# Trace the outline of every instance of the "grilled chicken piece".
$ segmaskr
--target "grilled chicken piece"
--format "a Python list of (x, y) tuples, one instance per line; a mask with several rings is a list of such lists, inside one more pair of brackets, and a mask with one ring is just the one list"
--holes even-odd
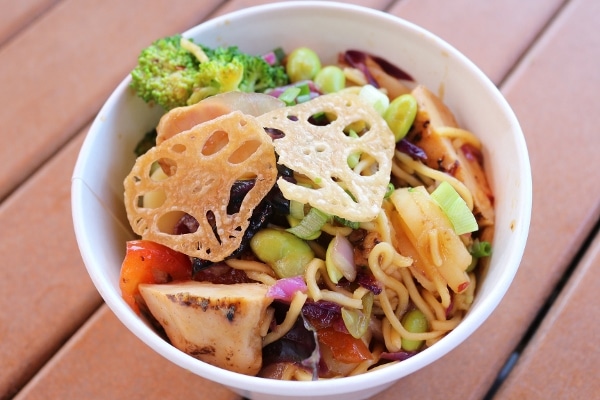
[(228, 370), (248, 375), (257, 375), (262, 365), (262, 340), (260, 329), (266, 317), (266, 311), (272, 300), (266, 297), (268, 286), (256, 283), (246, 283), (227, 285), (191, 281), (177, 284), (143, 284), (138, 287), (152, 315), (163, 327), (172, 344), (179, 349), (203, 361)]
[(420, 84), (411, 93), (417, 99), (418, 109), (413, 127), (406, 136), (408, 140), (422, 148), (428, 157), (426, 163), (429, 167), (449, 173), (465, 184), (473, 195), (474, 211), (480, 225), (492, 225), (494, 220), (493, 196), (479, 158), (472, 155), (480, 151), (467, 144), (456, 149), (450, 138), (439, 135), (435, 130), (444, 127), (458, 127), (455, 117), (445, 104), (433, 93)]
[(425, 87), (421, 85), (412, 90), (412, 94), (417, 101), (418, 107), (417, 115), (413, 124), (413, 128), (407, 133), (407, 139), (423, 149), (427, 155), (427, 165), (432, 168), (450, 172), (455, 168), (458, 161), (456, 154), (451, 142), (448, 139), (436, 134), (435, 129), (441, 127), (459, 127), (452, 113), (441, 100)]

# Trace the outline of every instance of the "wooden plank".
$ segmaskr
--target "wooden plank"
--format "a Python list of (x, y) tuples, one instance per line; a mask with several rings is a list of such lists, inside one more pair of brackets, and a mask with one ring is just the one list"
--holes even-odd
[(569, 281), (504, 384), (498, 392), (498, 398), (542, 399), (546, 398), (571, 399), (596, 398), (600, 392), (600, 382), (595, 375), (600, 368), (600, 345), (597, 339), (597, 322), (600, 317), (600, 309), (597, 304), (597, 289), (600, 284), (600, 236), (596, 236), (594, 241)]
[(197, 2), (161, 0), (150, 2), (124, 2), (117, 0), (98, 1), (92, 0), (66, 0), (51, 9), (26, 30), (5, 45), (0, 53), (0, 116), (0, 122), (11, 139), (0, 148), (0, 159), (5, 161), (0, 173), (0, 201), (55, 152), (95, 114), (113, 89), (128, 73), (135, 64), (140, 49), (159, 37), (185, 30), (205, 18), (222, 1), (216, 0)]
[(25, 28), (33, 21), (56, 3), (59, 0), (23, 0), (19, 1), (9, 0), (0, 0), (0, 9), (3, 11), (0, 14), (0, 46), (21, 30)]
[(44, 364), (101, 303), (100, 297), (91, 282), (81, 260), (75, 239), (71, 219), (69, 179), (83, 135), (81, 135), (0, 207), (0, 226), (4, 227), (0, 241), (0, 249), (3, 280), (0, 280), (0, 325), (2, 372), (0, 376), (0, 398), (10, 397)]
[(390, 12), (425, 28), (437, 35), (458, 49), (476, 64), (497, 84), (503, 79), (543, 28), (547, 22), (566, 0), (533, 0), (529, 1), (507, 0), (501, 2), (469, 0), (457, 0), (450, 2), (442, 2), (435, 0), (404, 0), (397, 2)]

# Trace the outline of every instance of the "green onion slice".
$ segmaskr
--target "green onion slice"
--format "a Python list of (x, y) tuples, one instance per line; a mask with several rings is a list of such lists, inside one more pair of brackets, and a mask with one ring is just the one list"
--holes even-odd
[(303, 103), (308, 101), (312, 99), (311, 98), (310, 94), (301, 94), (296, 97), (297, 103)]
[(308, 84), (309, 83), (300, 83), (302, 84), (297, 84), (296, 87), (300, 88), (299, 96), (311, 95), (310, 94), (310, 88)]
[(309, 240), (313, 240), (317, 234), (319, 234), (323, 226), (330, 218), (329, 214), (323, 212), (315, 208), (311, 208), (307, 215), (301, 220), (299, 224), (286, 230), (291, 233), (302, 239)]
[(395, 188), (394, 184), (390, 182), (387, 187), (386, 190), (386, 194), (385, 192), (384, 198), (389, 198), (393, 192), (394, 192)]
[(360, 152), (356, 152), (349, 155), (347, 159), (348, 166), (352, 169), (354, 169), (358, 164), (360, 160), (361, 154)]
[(297, 97), (301, 92), (301, 88), (297, 87), (288, 87), (279, 97), (279, 99), (283, 101), (286, 105), (290, 106), (295, 104), (295, 101)]
[(456, 190), (447, 181), (443, 181), (431, 194), (432, 197), (442, 209), (453, 225), (455, 232), (460, 235), (478, 230), (476, 219), (464, 200), (460, 196)]
[[(362, 152), (357, 152), (349, 155), (347, 159), (348, 166), (352, 169), (355, 168), (358, 163), (359, 163)], [(359, 135), (352, 129), (350, 129), (347, 135), (351, 138), (359, 138)]]
[(334, 220), (340, 224), (344, 226), (349, 227), (356, 230), (360, 228), (360, 224), (359, 222), (351, 221), (341, 217), (335, 216), (334, 215)]
[(298, 220), (302, 220), (305, 216), (305, 204), (295, 200), (290, 200), (290, 204), (289, 208), (290, 212), (290, 216)]
[(473, 241), (470, 251), (471, 255), (476, 258), (486, 257), (491, 255), (492, 251), (492, 247), (490, 243), (486, 241), (480, 241), (477, 239)]

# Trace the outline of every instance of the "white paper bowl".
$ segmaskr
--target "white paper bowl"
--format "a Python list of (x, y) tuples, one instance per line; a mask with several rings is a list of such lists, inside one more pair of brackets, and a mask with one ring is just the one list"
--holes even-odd
[(325, 63), (334, 61), (338, 52), (351, 48), (368, 50), (399, 66), (436, 93), (443, 93), (443, 99), (454, 112), (460, 125), (478, 134), (484, 144), (486, 164), (495, 198), (497, 216), (493, 255), (489, 269), (480, 284), (472, 307), (461, 324), (438, 343), (415, 356), (396, 365), (356, 377), (312, 382), (286, 382), (247, 376), (227, 371), (199, 361), (176, 349), (162, 339), (128, 307), (121, 297), (118, 282), (120, 268), (124, 255), (126, 240), (133, 239), (124, 211), (122, 182), (134, 163), (133, 149), (144, 133), (155, 126), (160, 116), (159, 107), (150, 108), (128, 90), (129, 76), (119, 85), (103, 107), (90, 129), (82, 148), (72, 177), (72, 207), (75, 232), (83, 259), (93, 281), (104, 300), (125, 326), (150, 347), (174, 363), (198, 375), (226, 386), (248, 398), (263, 399), (362, 399), (382, 391), (399, 379), (432, 363), (456, 347), (477, 329), (496, 307), (506, 292), (518, 268), (524, 249), (530, 221), (532, 188), (529, 160), (523, 134), (512, 110), (492, 82), (471, 62), (441, 39), (406, 21), (378, 11), (341, 3), (304, 1), (280, 3), (246, 9), (213, 19), (188, 31), (184, 34), (208, 46), (237, 45), (248, 53), (261, 54), (281, 45), (286, 51), (305, 44), (318, 52)]

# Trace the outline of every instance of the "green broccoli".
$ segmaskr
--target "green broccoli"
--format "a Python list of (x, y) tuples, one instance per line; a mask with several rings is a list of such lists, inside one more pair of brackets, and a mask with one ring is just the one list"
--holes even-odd
[(199, 62), (197, 58), (189, 52), (181, 47), (180, 43), (181, 37), (178, 35), (160, 39), (142, 51), (138, 58), (138, 64), (131, 74), (132, 79), (131, 86), (141, 98), (147, 102), (155, 102), (168, 110), (175, 107), (185, 105), (193, 90), (196, 81)]
[(236, 46), (211, 48), (193, 43), (191, 40), (183, 39), (179, 34), (158, 40), (142, 51), (138, 59), (138, 64), (131, 73), (132, 79), (131, 86), (140, 97), (147, 102), (160, 104), (165, 110), (196, 103), (205, 98), (220, 93), (237, 90), (247, 92), (262, 92), (267, 89), (287, 84), (289, 80), (282, 65), (271, 66), (261, 56), (254, 56), (241, 52)]
[(244, 61), (245, 56), (234, 48), (218, 48), (213, 51), (208, 60), (199, 64), (197, 78), (193, 92), (188, 100), (188, 104), (193, 104), (205, 98), (216, 94), (230, 91), (241, 90), (239, 87), (244, 77), (245, 68)]
[(268, 89), (280, 86), (283, 86), (289, 83), (289, 79), (284, 68), (280, 66), (273, 66), (267, 63), (262, 57), (252, 56), (240, 53), (240, 58), (242, 58), (245, 66), (244, 73), (244, 77), (240, 85), (240, 90), (246, 92), (263, 92)]

